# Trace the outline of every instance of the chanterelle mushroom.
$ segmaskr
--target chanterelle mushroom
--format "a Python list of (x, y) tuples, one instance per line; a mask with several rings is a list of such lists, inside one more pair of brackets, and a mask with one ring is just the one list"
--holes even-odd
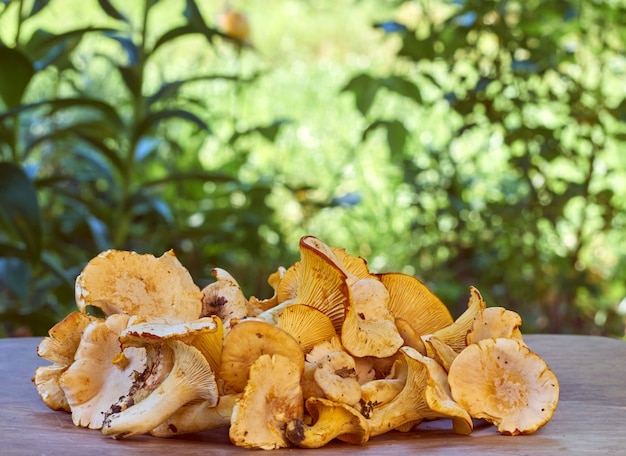
[(237, 281), (226, 270), (219, 268), (213, 268), (212, 273), (216, 281), (208, 285), (202, 289), (202, 303), (203, 303), (202, 316), (218, 315), (228, 327), (232, 318), (238, 320), (248, 316), (248, 301), (245, 297)]
[(172, 249), (156, 259), (153, 255), (127, 251), (107, 250), (94, 257), (85, 267), (76, 279), (75, 292), (76, 303), (80, 312), (85, 312), (88, 306), (100, 308), (106, 316), (119, 313), (142, 317), (150, 321), (173, 323), (198, 319), (202, 309), (202, 294), (189, 273), (178, 260)]
[(49, 336), (44, 338), (40, 343), (37, 349), (38, 356), (54, 363), (52, 365), (42, 366), (36, 369), (33, 381), (42, 400), (49, 408), (56, 410), (71, 411), (59, 382), (61, 376), (73, 362), (84, 330), (95, 318), (79, 312), (72, 312), (49, 330)]
[(347, 353), (343, 351), (335, 351), (327, 354), (317, 362), (317, 367), (314, 371), (313, 376), (316, 382), (324, 393), (325, 397), (332, 401), (343, 403), (353, 406), (357, 405), (361, 397), (361, 389), (356, 377), (355, 360)]
[(247, 448), (272, 449), (286, 447), (290, 445), (284, 433), (285, 428), (290, 421), (297, 419), (302, 420), (304, 413), (303, 397), (300, 382), (302, 370), (300, 364), (280, 354), (270, 355), (265, 354), (256, 359), (249, 370), (249, 379), (242, 396), (236, 403), (233, 409), (229, 434), (231, 442), (238, 446)]
[(263, 321), (251, 320), (245, 320), (236, 324), (225, 337), (221, 360), (221, 366), (218, 377), (224, 382), (224, 393), (242, 392), (248, 380), (248, 374), (250, 367), (258, 357), (264, 354), (280, 354), (290, 359), (298, 364), (301, 373), (304, 367), (304, 356), (299, 344), (292, 336), (279, 328)]
[(105, 419), (102, 428), (103, 434), (119, 438), (146, 433), (155, 428), (185, 404), (195, 400), (204, 400), (213, 405), (217, 405), (218, 393), (214, 375), (207, 360), (198, 349), (181, 341), (173, 339), (169, 339), (164, 342), (173, 352), (174, 364), (171, 371), (167, 376), (148, 397), (118, 413), (109, 414)]
[(475, 343), (483, 339), (500, 337), (509, 338), (523, 339), (520, 329), (522, 322), (521, 316), (516, 312), (500, 307), (487, 307), (478, 312), (474, 318), (471, 328), (466, 336), (467, 344)]
[(75, 355), (75, 360), (61, 376), (59, 382), (65, 394), (72, 413), (72, 419), (75, 425), (97, 429), (101, 428), (105, 413), (119, 397), (128, 394), (136, 379), (136, 374), (145, 370), (146, 356), (144, 349), (129, 347), (122, 352), (118, 338), (121, 333), (127, 326), (132, 317), (124, 314), (113, 314), (105, 320), (94, 320), (85, 329)]
[(294, 444), (303, 448), (320, 448), (335, 438), (342, 441), (354, 444), (365, 444), (369, 438), (369, 427), (366, 419), (355, 409), (343, 403), (334, 402), (326, 399), (313, 397), (306, 400), (305, 406), (311, 417), (313, 424), (307, 425), (301, 420), (296, 419), (288, 423), (285, 433), (288, 439)]
[(559, 392), (559, 384), (555, 375), (549, 368), (543, 359), (533, 352), (522, 342), (516, 339), (504, 338), (491, 338), (482, 340), (465, 348), (453, 361), (448, 376), (452, 397), (475, 418), (481, 418), (497, 426), (499, 433), (513, 435), (533, 433), (550, 420), (558, 404)]

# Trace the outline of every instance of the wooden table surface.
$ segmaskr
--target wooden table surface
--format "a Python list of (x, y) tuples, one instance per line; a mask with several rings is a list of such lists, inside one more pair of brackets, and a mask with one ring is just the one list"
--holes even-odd
[[(565, 335), (526, 335), (525, 339), (531, 349), (543, 357), (558, 377), (561, 386), (559, 405), (551, 421), (534, 434), (526, 436), (501, 436), (491, 425), (479, 425), (470, 436), (454, 435), (449, 430), (447, 420), (419, 427), (417, 432), (406, 433), (392, 432), (373, 439), (361, 447), (336, 441), (317, 450), (290, 449), (274, 450), (267, 454), (294, 454), (305, 452), (316, 455), (366, 454), (399, 456), (405, 454), (482, 456), (491, 455), (589, 455), (626, 455), (626, 342), (607, 338)], [(162, 439), (146, 435), (122, 440), (113, 440), (96, 430), (74, 427), (69, 413), (52, 411), (42, 403), (31, 380), (37, 366), (49, 364), (35, 355), (40, 338), (0, 339), (0, 455), (64, 455), (157, 455), (169, 453), (175, 455), (237, 454), (250, 451), (230, 445), (226, 429), (194, 434), (173, 439)]]

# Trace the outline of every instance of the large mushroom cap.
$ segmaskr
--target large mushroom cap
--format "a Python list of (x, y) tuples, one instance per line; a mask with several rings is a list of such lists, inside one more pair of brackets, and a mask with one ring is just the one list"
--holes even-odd
[(119, 313), (144, 317), (146, 320), (168, 322), (183, 322), (199, 318), (202, 308), (202, 294), (189, 273), (178, 260), (172, 249), (156, 259), (153, 255), (126, 251), (108, 250), (99, 254), (88, 263), (76, 279), (75, 292), (76, 303), (81, 312), (85, 312), (88, 306), (100, 308), (106, 316)]
[(227, 392), (242, 392), (247, 384), (250, 367), (262, 354), (279, 354), (285, 356), (297, 364), (301, 375), (304, 368), (304, 355), (299, 344), (291, 335), (277, 327), (263, 321), (253, 320), (245, 320), (236, 324), (229, 332), (224, 339), (219, 377), (223, 381)]
[(513, 435), (533, 433), (550, 420), (557, 406), (559, 394), (559, 384), (555, 375), (549, 368), (543, 359), (533, 352), (522, 342), (516, 339), (502, 338), (483, 339), (465, 348), (454, 360), (450, 368), (448, 378), (453, 398), (475, 418), (482, 418), (496, 425), (500, 433)]

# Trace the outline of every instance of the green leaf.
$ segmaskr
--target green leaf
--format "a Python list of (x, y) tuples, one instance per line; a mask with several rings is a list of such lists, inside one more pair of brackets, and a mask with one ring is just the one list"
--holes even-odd
[(420, 91), (414, 83), (402, 77), (398, 76), (389, 76), (382, 80), (383, 85), (389, 90), (397, 93), (413, 100), (419, 103), (422, 99)]
[(233, 134), (229, 140), (229, 144), (233, 144), (240, 138), (244, 136), (248, 135), (252, 133), (258, 133), (270, 142), (274, 142), (282, 126), (290, 122), (287, 120), (281, 119), (275, 121), (268, 125), (262, 126), (258, 126), (247, 129), (243, 131), (238, 131)]
[(377, 91), (381, 86), (381, 82), (377, 79), (367, 74), (363, 73), (356, 76), (351, 79), (342, 90), (342, 92), (349, 91), (355, 95), (357, 108), (365, 116), (373, 104)]
[(400, 161), (409, 133), (403, 123), (397, 120), (377, 120), (368, 126), (363, 133), (362, 137), (365, 141), (371, 132), (379, 128), (384, 128), (387, 133), (387, 140), (392, 157), (397, 161)]
[(20, 105), (22, 99), (27, 87), (35, 73), (32, 62), (23, 53), (18, 50), (2, 46), (0, 46), (0, 66), (5, 69), (0, 72), (0, 98), (6, 107), (10, 109)]
[(22, 168), (14, 164), (6, 162), (0, 162), (0, 219), (6, 227), (23, 241), (32, 260), (37, 260), (41, 255), (42, 234), (39, 205), (37, 199), (37, 194), (35, 186), (25, 173)]
[(31, 10), (29, 13), (28, 18), (32, 18), (34, 16), (46, 7), (50, 2), (50, 0), (35, 0), (33, 3)]
[(177, 118), (189, 121), (197, 125), (201, 130), (210, 131), (208, 125), (196, 115), (188, 111), (181, 109), (166, 109), (149, 114), (139, 125), (135, 134), (135, 138), (139, 138), (142, 136), (147, 134), (161, 122), (168, 119)]

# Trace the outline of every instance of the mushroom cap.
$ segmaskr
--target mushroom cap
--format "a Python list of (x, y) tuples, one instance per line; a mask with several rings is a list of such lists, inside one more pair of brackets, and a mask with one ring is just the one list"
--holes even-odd
[(481, 418), (497, 426), (499, 433), (513, 435), (533, 433), (550, 420), (558, 404), (559, 392), (559, 384), (555, 375), (540, 356), (533, 352), (522, 342), (516, 339), (502, 338), (483, 339), (470, 345), (457, 356), (450, 367), (448, 378), (453, 398), (475, 418)]
[(120, 342), (123, 347), (131, 346), (140, 347), (152, 344), (160, 344), (167, 340), (180, 340), (199, 349), (211, 366), (214, 371), (219, 370), (223, 338), (223, 327), (221, 319), (215, 315), (210, 317), (203, 317), (192, 321), (172, 324), (148, 322), (142, 322), (128, 326), (120, 335)]
[(347, 353), (343, 351), (335, 351), (327, 354), (319, 361), (313, 375), (316, 382), (323, 392), (326, 398), (334, 402), (339, 402), (354, 406), (358, 403), (361, 398), (361, 389), (356, 376), (356, 371), (355, 360)]
[(479, 311), (474, 318), (471, 329), (467, 332), (466, 340), (468, 345), (479, 341), (483, 339), (504, 337), (505, 338), (514, 338), (522, 340), (523, 337), (519, 328), (522, 324), (522, 318), (518, 313), (501, 307), (488, 307)]
[(303, 304), (296, 304), (285, 308), (282, 313), (278, 316), (277, 326), (293, 336), (299, 343), (303, 351), (308, 351), (314, 346), (320, 343), (331, 339), (336, 333), (333, 324), (329, 317), (317, 309), (313, 307)]
[(36, 369), (33, 381), (42, 400), (49, 408), (56, 410), (71, 411), (66, 399), (65, 394), (59, 383), (60, 377), (74, 361), (74, 356), (79, 345), (81, 337), (87, 325), (97, 318), (78, 312), (71, 312), (61, 321), (53, 326), (49, 331), (49, 336), (42, 339), (36, 351), (39, 357), (53, 362), (53, 365), (41, 366)]
[(212, 268), (212, 274), (216, 281), (208, 285), (202, 289), (202, 316), (218, 315), (224, 322), (228, 322), (232, 319), (240, 319), (245, 318), (248, 314), (248, 301), (245, 297), (238, 283), (226, 270), (219, 268)]
[(377, 276), (389, 291), (389, 309), (395, 318), (400, 318), (405, 321), (419, 334), (424, 335), (433, 333), (452, 324), (453, 319), (446, 305), (423, 283), (418, 279), (410, 275), (399, 273), (385, 273)]
[(388, 291), (382, 282), (372, 277), (358, 280), (350, 285), (350, 289), (352, 298), (341, 331), (341, 341), (346, 350), (354, 356), (360, 357), (371, 356), (381, 358), (388, 357), (396, 353), (404, 342), (395, 324), (394, 318), (387, 306), (389, 299)]
[(75, 295), (77, 306), (81, 312), (85, 312), (88, 306), (100, 308), (106, 316), (119, 313), (144, 317), (147, 321), (182, 322), (199, 318), (202, 308), (202, 294), (189, 273), (178, 260), (172, 249), (156, 259), (153, 255), (119, 250), (106, 250), (90, 260), (77, 278), (75, 286)]
[(120, 334), (126, 327), (131, 317), (124, 314), (113, 314), (105, 320), (97, 320), (90, 323), (85, 329), (75, 355), (75, 361), (61, 376), (59, 382), (65, 394), (72, 413), (72, 419), (75, 425), (97, 429), (101, 428), (105, 413), (119, 398), (128, 394), (136, 379), (137, 373), (143, 372), (146, 364), (146, 354), (144, 349), (131, 347), (121, 350), (118, 338)]
[(302, 420), (304, 415), (304, 403), (300, 383), (302, 370), (298, 362), (279, 354), (263, 354), (254, 361), (249, 370), (249, 379), (242, 396), (233, 406), (229, 436), (231, 442), (238, 446), (248, 448), (272, 449), (291, 446), (284, 433), (284, 429), (289, 422), (296, 419)]
[(304, 355), (299, 344), (293, 337), (283, 330), (264, 321), (252, 320), (244, 320), (233, 326), (224, 339), (219, 373), (219, 377), (224, 383), (227, 392), (242, 392), (247, 384), (250, 367), (262, 354), (280, 354), (290, 359), (299, 366), (299, 377), (304, 369)]

